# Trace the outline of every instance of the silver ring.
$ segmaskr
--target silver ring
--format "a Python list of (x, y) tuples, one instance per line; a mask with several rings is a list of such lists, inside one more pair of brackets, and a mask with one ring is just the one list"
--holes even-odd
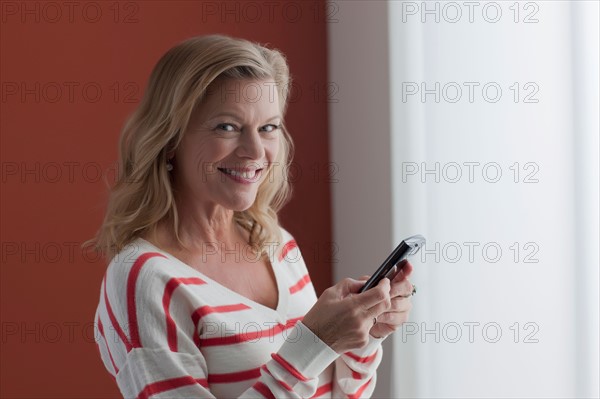
[(412, 284), (412, 292), (410, 294), (404, 295), (399, 295), (399, 297), (404, 298), (409, 298), (411, 296), (416, 294), (417, 293), (417, 289), (416, 285)]

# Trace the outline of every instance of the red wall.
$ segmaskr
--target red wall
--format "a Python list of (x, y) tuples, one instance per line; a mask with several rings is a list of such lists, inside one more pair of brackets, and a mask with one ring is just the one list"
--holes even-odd
[(106, 262), (78, 248), (82, 242), (91, 237), (101, 222), (107, 196), (102, 177), (114, 182), (118, 133), (127, 115), (135, 108), (153, 65), (168, 48), (191, 36), (209, 33), (224, 33), (271, 44), (287, 54), (297, 91), (286, 118), (297, 147), (293, 200), (282, 212), (282, 222), (297, 238), (318, 293), (331, 284), (331, 236), (328, 155), (327, 104), (326, 25), (323, 1), (285, 1), (269, 8), (264, 3), (183, 1), (80, 1), (70, 2), (2, 1), (0, 38), (2, 96), (0, 106), (2, 184), (1, 201), (1, 315), (2, 331), (0, 396), (15, 398), (98, 398), (119, 397), (118, 389), (101, 364), (94, 340), (93, 317)]

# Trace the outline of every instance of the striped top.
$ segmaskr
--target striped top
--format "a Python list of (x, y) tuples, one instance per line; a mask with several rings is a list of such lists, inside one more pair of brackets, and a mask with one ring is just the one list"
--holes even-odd
[(271, 309), (229, 289), (141, 238), (136, 239), (111, 260), (100, 287), (100, 298), (94, 319), (99, 331), (96, 342), (103, 363), (125, 398), (365, 398), (372, 396), (376, 381), (376, 370), (382, 359), (382, 339), (371, 338), (367, 346), (339, 355), (320, 339), (300, 321), (317, 300), (305, 263), (293, 237), (281, 227), (285, 243), (279, 255), (269, 254), (279, 293), (278, 309)]

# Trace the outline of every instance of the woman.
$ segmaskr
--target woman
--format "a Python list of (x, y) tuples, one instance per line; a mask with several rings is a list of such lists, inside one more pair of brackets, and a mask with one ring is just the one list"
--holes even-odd
[(327, 289), (318, 301), (305, 264), (291, 234), (278, 225), (277, 213), (291, 194), (286, 175), (292, 154), (292, 142), (284, 124), (290, 81), (287, 63), (281, 53), (250, 42), (221, 35), (194, 37), (169, 50), (156, 65), (141, 103), (124, 127), (120, 143), (120, 177), (111, 193), (105, 219), (94, 243), (111, 260), (102, 282), (95, 320), (100, 333), (97, 342), (102, 360), (125, 397), (231, 398), (236, 397), (296, 398), (323, 397), (370, 397), (376, 384), (376, 369), (382, 358), (381, 342), (407, 319), (413, 286), (407, 280), (412, 268), (408, 262), (392, 283), (386, 278), (371, 290), (357, 294), (368, 275), (356, 280), (348, 278)]

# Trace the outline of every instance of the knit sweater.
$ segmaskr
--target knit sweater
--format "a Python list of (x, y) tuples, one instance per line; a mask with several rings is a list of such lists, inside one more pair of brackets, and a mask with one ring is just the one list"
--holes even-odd
[(96, 342), (103, 363), (125, 398), (369, 398), (376, 384), (376, 370), (382, 359), (382, 339), (372, 337), (366, 346), (339, 355), (302, 323), (302, 318), (318, 299), (301, 253), (290, 233), (281, 228), (285, 244), (277, 254), (268, 254), (276, 278), (279, 297), (277, 309), (272, 309), (229, 289), (166, 252), (138, 237), (111, 260), (100, 286), (100, 298), (94, 319), (99, 331)]

